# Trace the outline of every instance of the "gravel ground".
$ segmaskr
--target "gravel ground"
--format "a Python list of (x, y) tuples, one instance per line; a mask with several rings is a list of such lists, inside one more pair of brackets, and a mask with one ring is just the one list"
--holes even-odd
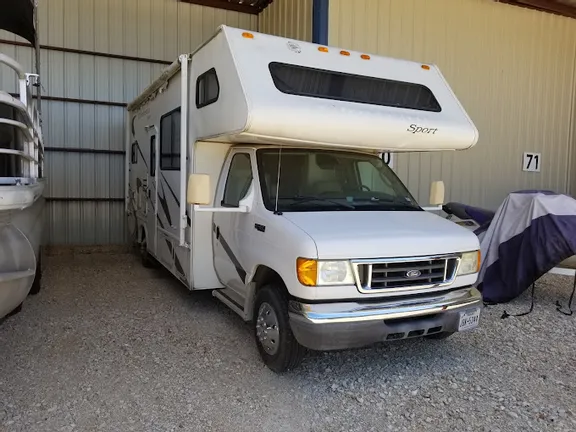
[(278, 377), (261, 364), (248, 326), (208, 293), (189, 293), (162, 271), (143, 269), (132, 255), (100, 255), (52, 256), (45, 259), (44, 291), (26, 302), (23, 311), (0, 325), (0, 431), (253, 431), (465, 431), (576, 431), (576, 315), (568, 317), (557, 312), (554, 305), (557, 299), (567, 301), (572, 279), (559, 276), (545, 276), (537, 287), (535, 311), (525, 317), (499, 319), (504, 309), (512, 313), (527, 310), (530, 304), (529, 291), (509, 305), (486, 307), (480, 328), (444, 341), (414, 340), (393, 342), (367, 349), (309, 356), (299, 370)]

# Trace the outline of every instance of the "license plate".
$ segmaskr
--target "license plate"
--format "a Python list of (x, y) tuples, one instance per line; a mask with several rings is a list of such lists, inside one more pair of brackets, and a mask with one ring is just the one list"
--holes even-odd
[(480, 310), (478, 307), (477, 309), (465, 311), (460, 313), (460, 317), (458, 331), (464, 331), (472, 329), (478, 326), (479, 322), (480, 314)]

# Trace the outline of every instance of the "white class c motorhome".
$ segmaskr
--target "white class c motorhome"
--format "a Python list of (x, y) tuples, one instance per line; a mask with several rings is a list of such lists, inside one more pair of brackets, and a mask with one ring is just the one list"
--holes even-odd
[[(482, 301), (475, 284), (480, 263), (478, 239), (473, 233), (419, 206), (409, 191), (379, 156), (384, 152), (465, 150), (476, 144), (479, 133), (436, 66), (366, 54), (221, 26), (215, 34), (192, 54), (182, 55), (128, 107), (126, 206), (145, 265), (157, 260), (191, 290), (212, 289), (215, 296), (253, 325), (256, 344), (265, 364), (277, 373), (298, 366), (306, 350), (332, 350), (360, 347), (383, 341), (420, 336), (440, 339), (478, 325)], [(432, 204), (443, 203), (443, 183), (432, 184)]]

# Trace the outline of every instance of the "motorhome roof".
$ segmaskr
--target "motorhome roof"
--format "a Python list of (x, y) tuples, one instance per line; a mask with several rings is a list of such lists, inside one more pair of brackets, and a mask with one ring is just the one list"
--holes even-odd
[[(186, 58), (191, 58), (191, 105), (203, 74), (212, 72), (214, 100), (194, 106), (191, 113), (196, 139), (245, 143), (308, 145), (357, 148), (373, 151), (428, 151), (468, 149), (478, 141), (478, 131), (437, 67), (433, 65), (310, 43), (220, 25), (214, 35)], [(180, 64), (175, 62), (127, 108), (131, 111), (137, 110), (179, 72)]]

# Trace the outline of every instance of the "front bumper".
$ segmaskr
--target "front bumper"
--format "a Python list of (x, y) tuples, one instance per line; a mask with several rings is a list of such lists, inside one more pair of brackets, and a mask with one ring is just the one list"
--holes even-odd
[(322, 351), (357, 348), (388, 340), (394, 340), (442, 332), (455, 332), (459, 330), (460, 312), (482, 308), (482, 294), (474, 287), (466, 287), (448, 292), (436, 293), (432, 295), (398, 299), (388, 299), (381, 302), (355, 302), (308, 304), (292, 300), (289, 304), (289, 314), (292, 331), (300, 344), (310, 349)]

